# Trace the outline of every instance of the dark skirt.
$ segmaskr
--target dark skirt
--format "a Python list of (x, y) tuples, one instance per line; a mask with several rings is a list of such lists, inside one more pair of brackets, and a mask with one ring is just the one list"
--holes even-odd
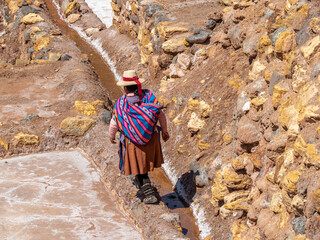
[(164, 161), (160, 142), (159, 134), (156, 130), (149, 142), (145, 145), (139, 145), (131, 141), (126, 136), (125, 141), (125, 148), (126, 148), (123, 167), (124, 171), (124, 175), (131, 175), (144, 174), (150, 171), (153, 171), (154, 168), (159, 168)]

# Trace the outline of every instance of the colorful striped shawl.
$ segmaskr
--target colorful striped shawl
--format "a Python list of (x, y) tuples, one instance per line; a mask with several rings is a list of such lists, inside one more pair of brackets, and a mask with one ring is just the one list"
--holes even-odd
[(132, 103), (128, 100), (126, 95), (124, 95), (118, 99), (115, 105), (114, 112), (115, 119), (117, 124), (121, 131), (134, 142), (140, 145), (144, 145), (148, 143), (152, 136), (154, 132), (155, 127), (157, 123), (160, 111), (164, 107), (161, 106), (156, 98), (150, 90), (144, 89), (143, 92), (143, 98), (140, 105), (136, 105)]

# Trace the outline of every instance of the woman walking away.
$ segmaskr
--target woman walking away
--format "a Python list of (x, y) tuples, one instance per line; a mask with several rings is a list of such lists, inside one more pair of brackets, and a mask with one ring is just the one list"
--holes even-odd
[(129, 175), (133, 176), (133, 181), (137, 188), (142, 190), (145, 196), (143, 202), (147, 204), (153, 204), (158, 202), (155, 191), (151, 184), (148, 173), (154, 169), (160, 167), (163, 162), (163, 158), (160, 141), (159, 128), (157, 125), (158, 119), (162, 130), (161, 134), (163, 140), (166, 141), (169, 139), (166, 118), (158, 101), (151, 91), (147, 89), (141, 89), (141, 85), (145, 80), (139, 78), (134, 70), (129, 70), (124, 72), (123, 76), (123, 80), (118, 82), (116, 85), (124, 87), (125, 94), (116, 101), (114, 112), (109, 129), (109, 135), (111, 143), (115, 144), (115, 136), (117, 131), (120, 130), (120, 135), (119, 152), (120, 162), (119, 167), (122, 173), (127, 176)]

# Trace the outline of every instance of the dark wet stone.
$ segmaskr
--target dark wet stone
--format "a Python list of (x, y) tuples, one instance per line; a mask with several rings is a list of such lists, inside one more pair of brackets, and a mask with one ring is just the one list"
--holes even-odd
[(270, 35), (271, 42), (274, 47), (275, 45), (275, 44), (279, 37), (281, 33), (286, 31), (288, 29), (286, 28), (288, 27), (284, 26), (282, 27), (281, 27), (277, 29), (272, 33)]
[(35, 52), (34, 48), (29, 48), (28, 51), (28, 53), (34, 53)]
[(200, 94), (201, 93), (195, 92), (197, 93), (193, 93), (195, 94), (191, 97), (194, 99), (195, 99), (199, 98)]
[(297, 218), (296, 218), (291, 221), (292, 226), (294, 231), (301, 234), (305, 234), (305, 230), (306, 220), (305, 221), (304, 216), (302, 216)]
[(155, 18), (155, 28), (157, 28), (157, 25), (161, 22), (169, 21), (171, 19), (166, 15), (169, 13), (156, 13)]
[(132, 14), (130, 16), (131, 19), (135, 24), (139, 23), (139, 19), (136, 15)]
[(112, 115), (111, 111), (104, 109), (102, 115), (101, 120), (106, 123), (109, 124), (111, 120), (112, 116)]
[(25, 123), (27, 123), (33, 120), (34, 119), (39, 117), (39, 115), (32, 113), (30, 114), (29, 114), (20, 122)]
[(67, 54), (62, 54), (61, 59), (61, 61), (67, 61), (71, 59), (73, 57)]
[(273, 73), (270, 80), (269, 91), (270, 96), (274, 95), (273, 94), (273, 92), (274, 86), (280, 82), (284, 79), (284, 76), (276, 72), (273, 72)]
[(192, 43), (190, 44), (197, 43), (203, 43), (208, 39), (209, 35), (208, 33), (200, 33), (198, 34), (193, 35), (189, 37), (187, 37), (185, 38), (187, 42)]
[(206, 28), (211, 30), (215, 28), (216, 24), (217, 24), (215, 20), (211, 19), (209, 19), (205, 24), (205, 26)]
[(317, 62), (313, 68), (312, 72), (311, 73), (311, 78), (313, 79), (319, 76), (320, 72), (320, 61), (318, 62)]
[(148, 17), (152, 17), (155, 13), (164, 9), (165, 8), (161, 6), (156, 4), (150, 3), (146, 5), (146, 12), (145, 12), (147, 16)]
[(28, 6), (24, 6), (20, 8), (21, 12), (24, 16), (29, 14), (30, 13), (38, 13), (39, 11), (38, 9)]

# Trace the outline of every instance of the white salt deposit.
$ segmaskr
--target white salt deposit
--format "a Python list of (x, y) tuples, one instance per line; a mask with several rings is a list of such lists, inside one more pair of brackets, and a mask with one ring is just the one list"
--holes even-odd
[(107, 28), (111, 26), (112, 24), (113, 13), (111, 5), (111, 0), (85, 0), (85, 1), (89, 7), (98, 18), (105, 24)]
[(130, 220), (121, 212), (114, 199), (109, 195), (100, 179), (99, 175), (87, 159), (78, 151), (69, 151), (65, 152), (53, 152), (17, 157), (0, 161), (0, 239), (12, 240), (41, 239), (67, 239), (71, 240), (104, 239), (142, 239), (141, 235)]

